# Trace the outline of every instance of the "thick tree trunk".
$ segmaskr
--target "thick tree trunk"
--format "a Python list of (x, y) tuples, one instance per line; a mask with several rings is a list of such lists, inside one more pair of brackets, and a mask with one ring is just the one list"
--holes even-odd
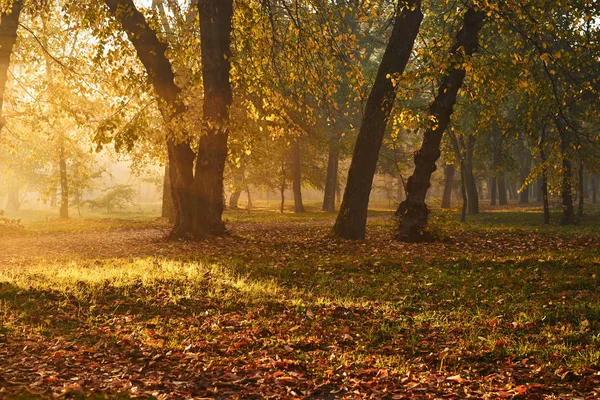
[(471, 215), (475, 215), (479, 213), (479, 202), (477, 186), (473, 172), (473, 155), (475, 143), (475, 136), (469, 134), (467, 141), (465, 162), (464, 163), (464, 172), (468, 201), (468, 213)]
[[(227, 152), (227, 125), (232, 95), (229, 80), (229, 51), (232, 11), (232, 0), (215, 1), (200, 1), (197, 6), (200, 16), (204, 96), (203, 113), (204, 131), (199, 140), (197, 156), (193, 151), (188, 141), (181, 141), (187, 136), (186, 132), (174, 132), (181, 129), (178, 122), (187, 109), (180, 97), (181, 89), (175, 85), (172, 66), (165, 54), (168, 46), (159, 41), (155, 31), (151, 28), (141, 12), (136, 8), (132, 0), (104, 0), (112, 15), (119, 21), (134, 47), (151, 80), (159, 101), (160, 110), (169, 130), (168, 138), (169, 170), (173, 203), (175, 211), (175, 224), (170, 238), (175, 239), (189, 237), (199, 238), (225, 233), (225, 228), (222, 221), (223, 201), (223, 174)], [(194, 160), (196, 164), (194, 177)]]
[(203, 0), (198, 2), (198, 9), (200, 17), (200, 27), (203, 83), (204, 91), (203, 114), (203, 123), (204, 131), (199, 142), (194, 181), (194, 192), (197, 197), (193, 226), (194, 236), (199, 237), (225, 234), (226, 230), (222, 220), (224, 187), (223, 178), (228, 151), (228, 135), (229, 111), (232, 101), (232, 90), (230, 82), (230, 37), (232, 28), (233, 0)]
[(442, 209), (447, 209), (451, 208), (451, 202), (452, 192), (454, 181), (455, 170), (454, 165), (450, 164), (446, 164), (444, 171), (445, 179), (443, 195), (442, 202), (442, 206), (441, 204)]
[(579, 169), (579, 191), (578, 189), (579, 193), (578, 192), (579, 197), (578, 212), (578, 217), (583, 217), (584, 215), (584, 203), (585, 193), (584, 186), (585, 182), (584, 169), (584, 162), (583, 157), (580, 158)]
[(337, 236), (349, 239), (361, 239), (365, 237), (366, 224), (369, 199), (378, 158), (389, 116), (393, 107), (396, 95), (394, 86), (391, 77), (397, 78), (402, 75), (412, 53), (413, 47), (423, 16), (420, 5), (420, 0), (407, 0), (398, 4), (392, 33), (383, 56), (375, 81), (370, 93), (356, 143), (341, 207), (333, 231)]
[(64, 140), (61, 135), (59, 146), (59, 159), (60, 181), (61, 193), (60, 216), (61, 219), (69, 219), (69, 191), (67, 169), (66, 158), (64, 144)]
[(0, 131), (4, 127), (6, 122), (2, 114), (2, 110), (10, 60), (14, 45), (17, 39), (17, 32), (19, 24), (19, 20), (22, 8), (22, 0), (15, 0), (12, 4), (11, 10), (7, 13), (3, 13), (0, 17)]
[(300, 143), (298, 139), (294, 139), (291, 145), (292, 167), (292, 171), (293, 179), (292, 186), (294, 199), (295, 213), (304, 213), (305, 210), (302, 199), (302, 186), (301, 163), (301, 154)]
[(336, 188), (338, 180), (339, 162), (339, 156), (340, 152), (338, 139), (336, 135), (331, 135), (329, 142), (329, 148), (327, 172), (325, 184), (323, 205), (321, 210), (328, 212), (335, 212), (336, 208)]
[(488, 187), (490, 194), (490, 205), (492, 206), (496, 206), (497, 204), (497, 181), (496, 177), (493, 177), (488, 179)]
[(398, 208), (397, 215), (401, 218), (397, 234), (398, 239), (406, 241), (417, 241), (428, 240), (432, 237), (424, 232), (429, 212), (425, 202), (430, 183), (431, 176), (436, 169), (436, 162), (440, 156), (440, 145), (442, 136), (450, 121), (458, 91), (461, 87), (466, 74), (464, 66), (464, 56), (471, 56), (476, 50), (478, 46), (478, 35), (483, 25), (485, 13), (469, 8), (464, 16), (463, 26), (457, 36), (456, 42), (451, 52), (455, 58), (454, 63), (446, 73), (441, 84), (437, 95), (430, 108), (430, 114), (432, 118), (431, 126), (425, 132), (422, 146), (415, 154), (415, 171), (408, 181), (407, 188), (407, 198)]
[(175, 221), (175, 213), (171, 189), (172, 186), (170, 180), (170, 169), (168, 163), (165, 166), (165, 171), (164, 175), (163, 186), (162, 205), (161, 216), (169, 221), (169, 222), (174, 223)]

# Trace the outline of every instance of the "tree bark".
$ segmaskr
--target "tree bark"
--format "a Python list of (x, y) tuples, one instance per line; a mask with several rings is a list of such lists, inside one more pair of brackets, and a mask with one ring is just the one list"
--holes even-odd
[(203, 114), (203, 125), (204, 131), (199, 142), (194, 181), (194, 192), (198, 198), (193, 226), (193, 234), (198, 237), (220, 235), (226, 232), (222, 219), (224, 186), (223, 182), (224, 172), (228, 151), (228, 133), (229, 111), (232, 101), (232, 90), (230, 82), (230, 37), (232, 28), (233, 0), (199, 0), (198, 5), (200, 23), (202, 70), (204, 91)]
[(464, 172), (468, 201), (468, 213), (471, 215), (475, 215), (479, 213), (479, 202), (477, 186), (473, 172), (473, 155), (476, 137), (473, 135), (469, 135), (467, 139), (466, 152), (464, 166)]
[(162, 208), (161, 216), (166, 219), (171, 223), (175, 223), (175, 214), (172, 195), (170, 177), (170, 170), (168, 162), (165, 166), (165, 169), (163, 185)]
[(0, 20), (0, 132), (6, 123), (2, 113), (6, 84), (8, 77), (8, 70), (14, 45), (17, 39), (17, 32), (19, 24), (19, 20), (22, 9), (22, 0), (15, 0), (12, 4), (10, 11), (1, 15)]
[(478, 46), (478, 34), (482, 27), (485, 16), (484, 12), (469, 8), (464, 16), (463, 26), (459, 32), (451, 53), (455, 57), (455, 62), (445, 74), (435, 99), (430, 108), (432, 123), (424, 134), (424, 139), (420, 150), (415, 153), (415, 169), (407, 184), (407, 199), (398, 207), (397, 214), (400, 218), (397, 234), (398, 239), (406, 241), (414, 241), (431, 240), (432, 237), (424, 232), (429, 212), (425, 202), (427, 192), (430, 186), (431, 176), (436, 169), (436, 162), (440, 156), (440, 145), (443, 134), (449, 123), (458, 92), (464, 80), (466, 73), (464, 66), (465, 56), (471, 56), (476, 50)]
[(451, 208), (452, 188), (453, 189), (455, 170), (454, 165), (450, 164), (446, 164), (444, 171), (445, 178), (444, 189), (441, 208), (446, 209)]
[(156, 34), (151, 28), (142, 14), (135, 6), (132, 0), (104, 0), (111, 13), (120, 23), (134, 47), (139, 58), (146, 70), (158, 99), (159, 108), (168, 130), (167, 141), (172, 199), (175, 212), (175, 223), (171, 235), (172, 239), (181, 238), (193, 234), (191, 222), (193, 218), (194, 210), (192, 187), (194, 177), (193, 168), (195, 156), (186, 138), (187, 132), (176, 132), (182, 129), (177, 126), (178, 119), (188, 110), (180, 98), (181, 89), (173, 83), (175, 76), (170, 62), (166, 56), (167, 46), (159, 40)]
[(292, 186), (294, 199), (295, 213), (304, 213), (305, 210), (302, 199), (302, 185), (301, 162), (301, 154), (300, 143), (298, 139), (294, 139), (291, 145), (292, 167), (292, 173), (293, 177)]
[(555, 122), (560, 136), (563, 165), (563, 175), (561, 192), (563, 213), (561, 221), (561, 225), (570, 225), (574, 223), (574, 212), (572, 186), (572, 165), (568, 155), (568, 153), (570, 146), (570, 142), (566, 130), (566, 123), (559, 118), (557, 118)]
[(330, 135), (327, 172), (325, 184), (323, 205), (322, 207), (322, 211), (329, 212), (335, 212), (336, 208), (336, 188), (338, 180), (339, 162), (339, 158), (340, 150), (337, 135)]
[(398, 79), (403, 73), (410, 57), (417, 34), (423, 17), (420, 0), (399, 1), (397, 6), (393, 30), (385, 51), (373, 86), (369, 96), (354, 151), (343, 199), (337, 219), (333, 229), (334, 234), (340, 237), (350, 239), (361, 239), (365, 237), (366, 224), (369, 199), (378, 158), (388, 120), (396, 97), (395, 88), (391, 78)]
[(132, 0), (104, 0), (111, 13), (120, 23), (133, 45), (140, 60), (144, 66), (159, 100), (159, 108), (169, 130), (167, 141), (172, 198), (175, 212), (175, 222), (170, 237), (174, 239), (190, 237), (197, 238), (222, 234), (226, 231), (222, 221), (223, 203), (223, 175), (227, 150), (227, 124), (232, 96), (229, 78), (229, 54), (232, 11), (232, 0), (201, 0), (197, 5), (200, 16), (202, 65), (204, 90), (203, 121), (204, 131), (199, 140), (197, 155), (193, 152), (185, 131), (181, 128), (180, 119), (188, 110), (180, 97), (181, 89), (175, 85), (172, 66), (165, 54), (168, 47), (160, 41)]
[(598, 177), (594, 176), (592, 176), (592, 203), (595, 204), (597, 203), (597, 187)]
[(69, 191), (67, 169), (66, 157), (64, 143), (64, 139), (61, 133), (59, 140), (59, 159), (60, 181), (61, 194), (60, 213), (60, 219), (69, 219)]

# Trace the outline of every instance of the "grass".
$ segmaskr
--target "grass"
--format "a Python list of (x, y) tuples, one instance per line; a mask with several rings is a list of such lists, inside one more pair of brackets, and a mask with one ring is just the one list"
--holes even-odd
[[(125, 244), (116, 237), (104, 254), (89, 256), (75, 248), (63, 256), (18, 261), (15, 268), (0, 268), (0, 349), (5, 342), (6, 354), (0, 354), (0, 382), (9, 381), (4, 393), (38, 396), (108, 394), (112, 395), (175, 398), (187, 396), (261, 398), (341, 396), (354, 399), (390, 393), (409, 398), (427, 394), (436, 397), (528, 397), (575, 394), (598, 396), (600, 369), (600, 241), (597, 208), (583, 224), (565, 229), (556, 224), (545, 227), (539, 223), (540, 213), (522, 212), (512, 209), (470, 217), (468, 225), (457, 223), (455, 214), (437, 213), (431, 225), (445, 240), (440, 243), (409, 245), (392, 241), (393, 222), (384, 211), (374, 213), (367, 240), (356, 244), (327, 236), (334, 216), (314, 211), (298, 217), (268, 211), (227, 211), (233, 236), (200, 243), (170, 243), (141, 237), (126, 254), (115, 257), (110, 247)], [(97, 233), (85, 240), (103, 240), (103, 231), (125, 227), (133, 234), (157, 227), (156, 220), (72, 220), (53, 231), (40, 222), (27, 224), (26, 230), (47, 235)], [(33, 366), (47, 365), (36, 377), (23, 373)], [(81, 243), (82, 250), (92, 243)]]

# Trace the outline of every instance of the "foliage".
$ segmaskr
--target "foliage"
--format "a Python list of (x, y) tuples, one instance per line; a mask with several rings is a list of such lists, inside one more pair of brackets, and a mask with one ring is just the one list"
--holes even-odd
[(135, 190), (132, 186), (120, 184), (113, 187), (107, 188), (104, 190), (104, 194), (94, 199), (85, 201), (84, 204), (88, 205), (92, 210), (97, 209), (106, 209), (106, 213), (111, 213), (117, 209), (124, 209), (126, 206), (134, 204), (133, 200), (136, 194)]

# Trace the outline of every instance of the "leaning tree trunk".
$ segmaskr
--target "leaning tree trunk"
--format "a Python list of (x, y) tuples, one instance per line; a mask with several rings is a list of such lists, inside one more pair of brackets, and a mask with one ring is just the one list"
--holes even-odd
[(17, 39), (17, 32), (19, 24), (19, 20), (22, 8), (22, 0), (14, 0), (10, 11), (1, 15), (0, 20), (0, 131), (5, 125), (5, 120), (2, 114), (2, 108), (4, 100), (4, 96), (8, 74), (8, 70), (14, 45)]
[(475, 143), (475, 136), (469, 134), (467, 141), (465, 160), (464, 165), (464, 172), (465, 182), (468, 199), (468, 213), (471, 215), (475, 215), (479, 213), (479, 202), (477, 186), (473, 171), (473, 155)]
[(59, 161), (60, 183), (61, 193), (60, 216), (61, 219), (69, 219), (69, 191), (67, 170), (66, 157), (64, 143), (64, 139), (61, 134), (59, 141)]
[(329, 148), (327, 172), (325, 184), (323, 205), (321, 210), (328, 212), (335, 212), (336, 208), (335, 200), (336, 194), (336, 189), (338, 178), (340, 149), (337, 135), (331, 135), (329, 142)]
[(455, 170), (454, 165), (446, 163), (444, 170), (445, 180), (444, 189), (441, 208), (446, 209), (451, 208), (452, 188), (453, 189)]
[(449, 123), (458, 92), (464, 80), (466, 73), (465, 66), (465, 56), (469, 57), (475, 52), (478, 46), (478, 34), (482, 27), (485, 16), (484, 12), (469, 8), (464, 16), (463, 26), (459, 32), (451, 53), (454, 58), (454, 63), (446, 73), (443, 79), (438, 92), (430, 108), (432, 122), (424, 134), (423, 145), (414, 155), (415, 167), (413, 175), (409, 178), (407, 186), (407, 199), (398, 207), (397, 214), (400, 218), (397, 234), (398, 239), (406, 241), (419, 241), (431, 239), (430, 235), (425, 234), (424, 229), (427, 223), (429, 211), (425, 203), (427, 192), (430, 186), (431, 175), (436, 169), (436, 162), (440, 156), (440, 145), (443, 134)]
[(156, 33), (150, 26), (143, 15), (135, 6), (132, 0), (104, 0), (112, 15), (121, 25), (136, 50), (138, 57), (144, 66), (151, 81), (158, 100), (160, 112), (168, 128), (167, 143), (169, 162), (169, 173), (171, 185), (171, 193), (175, 214), (175, 221), (173, 230), (171, 234), (172, 239), (182, 238), (193, 234), (192, 225), (195, 204), (192, 189), (194, 178), (193, 168), (195, 155), (188, 142), (181, 139), (187, 136), (186, 132), (178, 132), (178, 120), (188, 110), (180, 98), (181, 90), (174, 82), (175, 76), (170, 62), (166, 56), (167, 46), (159, 40)]
[(377, 75), (367, 102), (365, 111), (356, 143), (342, 203), (333, 231), (339, 237), (350, 239), (361, 239), (365, 237), (368, 205), (378, 158), (388, 120), (395, 100), (396, 94), (392, 78), (397, 79), (402, 75), (412, 52), (414, 43), (423, 17), (420, 0), (400, 1), (397, 7), (393, 30), (382, 59)]
[(197, 5), (200, 17), (200, 31), (204, 96), (203, 107), (203, 133), (199, 142), (194, 181), (194, 193), (196, 197), (196, 205), (193, 224), (193, 234), (197, 237), (211, 236), (224, 234), (226, 230), (222, 220), (224, 187), (223, 182), (225, 165), (228, 153), (228, 133), (229, 111), (232, 101), (232, 90), (230, 80), (230, 64), (231, 52), (230, 48), (233, 10), (233, 0), (201, 0)]
[(304, 213), (305, 210), (302, 199), (302, 185), (301, 178), (302, 180), (301, 169), (301, 158), (300, 143), (298, 139), (295, 139), (291, 145), (292, 166), (292, 170), (293, 180), (292, 185), (294, 200), (295, 209), (295, 213)]

